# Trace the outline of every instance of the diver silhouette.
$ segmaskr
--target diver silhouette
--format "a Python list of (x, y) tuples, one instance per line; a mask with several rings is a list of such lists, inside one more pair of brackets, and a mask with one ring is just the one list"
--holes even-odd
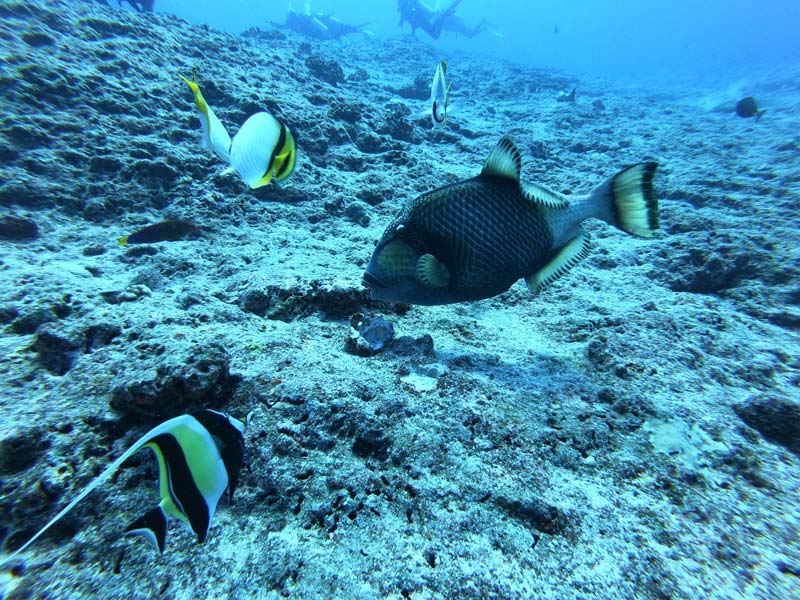
[(419, 28), (434, 39), (438, 39), (444, 30), (471, 38), (488, 29), (485, 18), (477, 25), (471, 29), (459, 16), (455, 15), (455, 10), (462, 0), (454, 0), (445, 10), (435, 10), (421, 0), (398, 0), (398, 10), (400, 14), (399, 26), (402, 27), (404, 23), (408, 23), (412, 29), (412, 36)]

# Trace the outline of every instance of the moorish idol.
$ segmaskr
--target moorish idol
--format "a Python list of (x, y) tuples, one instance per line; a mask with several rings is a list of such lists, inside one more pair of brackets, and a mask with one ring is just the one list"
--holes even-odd
[(142, 535), (152, 540), (160, 552), (164, 552), (168, 516), (174, 516), (189, 524), (201, 543), (205, 540), (219, 500), (227, 487), (230, 503), (233, 498), (243, 460), (245, 424), (229, 415), (208, 409), (172, 418), (150, 430), (82, 490), (79, 495), (54, 517), (27, 542), (12, 554), (10, 559), (22, 552), (91, 492), (108, 479), (129, 457), (142, 448), (150, 448), (158, 461), (160, 503), (131, 524), (124, 533)]
[(193, 72), (193, 81), (181, 76), (181, 77), (188, 85), (193, 94), (195, 104), (199, 114), (200, 119), (202, 139), (204, 144), (209, 148), (221, 159), (228, 163), (231, 143), (231, 139), (227, 131), (212, 109), (207, 103), (196, 81), (196, 72)]

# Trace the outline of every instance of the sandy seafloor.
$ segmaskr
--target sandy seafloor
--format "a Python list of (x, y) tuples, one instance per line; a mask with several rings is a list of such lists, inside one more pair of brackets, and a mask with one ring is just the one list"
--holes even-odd
[[(238, 38), (168, 16), (140, 15), (82, 2), (6, 2), (0, 4), (2, 109), (0, 187), (0, 515), (4, 553), (10, 553), (146, 430), (165, 419), (206, 405), (255, 419), (246, 433), (246, 462), (232, 507), (222, 500), (206, 542), (200, 546), (187, 526), (172, 521), (164, 554), (120, 531), (157, 501), (155, 460), (144, 451), (16, 562), (0, 583), (9, 598), (266, 598), (561, 599), (800, 598), (799, 208), (800, 204), (800, 71), (767, 73), (751, 86), (768, 111), (760, 123), (733, 115), (733, 97), (692, 89), (632, 89), (583, 79), (574, 105), (554, 101), (574, 77), (460, 54), (443, 57), (413, 37), (387, 41), (358, 37), (325, 44), (292, 37)], [(406, 307), (369, 302), (360, 278), (380, 233), (405, 201), (424, 191), (474, 175), (502, 133), (514, 137), (524, 156), (523, 176), (563, 192), (584, 192), (628, 163), (657, 159), (662, 231), (654, 240), (634, 239), (600, 222), (586, 223), (595, 242), (590, 257), (534, 299), (520, 281), (507, 294), (477, 303), (435, 307)], [(188, 88), (178, 78), (195, 67), (206, 98), (232, 133), (254, 111), (268, 108), (294, 130), (301, 154), (293, 177), (253, 192), (198, 143), (197, 118)], [(422, 108), (436, 61), (445, 57), (455, 99), (448, 127), (442, 132), (408, 116)], [(351, 313), (386, 317), (395, 326), (395, 342), (369, 358), (346, 351)], [(203, 230), (194, 240), (124, 248), (116, 240), (146, 224), (174, 217), (194, 220)]]

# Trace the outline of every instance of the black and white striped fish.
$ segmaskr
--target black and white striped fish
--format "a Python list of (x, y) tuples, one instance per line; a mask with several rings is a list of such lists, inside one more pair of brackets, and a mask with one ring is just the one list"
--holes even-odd
[(201, 543), (205, 540), (219, 500), (227, 488), (232, 501), (243, 459), (244, 447), (244, 423), (226, 414), (208, 409), (189, 414), (185, 414), (169, 420), (150, 430), (110, 465), (73, 500), (9, 558), (21, 553), (90, 493), (108, 479), (129, 457), (142, 448), (151, 448), (158, 462), (160, 503), (126, 528), (125, 533), (143, 535), (152, 540), (161, 553), (165, 547), (168, 516), (176, 517), (189, 524)]

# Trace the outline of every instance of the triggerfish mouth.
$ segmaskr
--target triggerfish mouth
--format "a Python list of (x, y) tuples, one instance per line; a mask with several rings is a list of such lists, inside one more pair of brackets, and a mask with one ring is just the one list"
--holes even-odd
[(203, 143), (212, 149), (217, 156), (230, 166), (228, 170), (238, 172), (252, 190), (269, 184), (272, 180), (281, 181), (289, 176), (293, 172), (296, 162), (296, 145), (291, 132), (287, 126), (267, 112), (258, 112), (249, 117), (232, 139), (203, 96), (196, 81), (182, 77), (193, 93), (195, 104), (199, 113)]
[(450, 87), (446, 82), (445, 76), (447, 67), (445, 61), (440, 61), (436, 67), (431, 88), (431, 98), (430, 98), (432, 122), (434, 127), (442, 127), (447, 123), (449, 99)]
[(158, 425), (143, 436), (81, 491), (79, 495), (54, 517), (27, 542), (12, 554), (11, 558), (22, 552), (91, 492), (108, 479), (131, 456), (142, 448), (150, 448), (158, 461), (160, 503), (131, 524), (124, 533), (142, 535), (151, 539), (161, 553), (165, 549), (166, 539), (167, 517), (174, 516), (189, 524), (201, 544), (205, 540), (219, 500), (227, 488), (232, 501), (243, 461), (244, 445), (244, 423), (226, 414), (208, 409), (182, 415)]
[(589, 253), (589, 241), (581, 226), (582, 221), (593, 217), (603, 220), (632, 235), (650, 238), (659, 226), (658, 205), (652, 184), (658, 163), (644, 162), (625, 168), (585, 195), (565, 196), (542, 186), (520, 182), (521, 155), (511, 139), (503, 137), (491, 152), (478, 176), (425, 193), (407, 204), (385, 231), (374, 252), (363, 278), (373, 299), (411, 304), (436, 305), (478, 300), (495, 296), (509, 289), (517, 280), (524, 278), (531, 292), (537, 293), (564, 274)]

